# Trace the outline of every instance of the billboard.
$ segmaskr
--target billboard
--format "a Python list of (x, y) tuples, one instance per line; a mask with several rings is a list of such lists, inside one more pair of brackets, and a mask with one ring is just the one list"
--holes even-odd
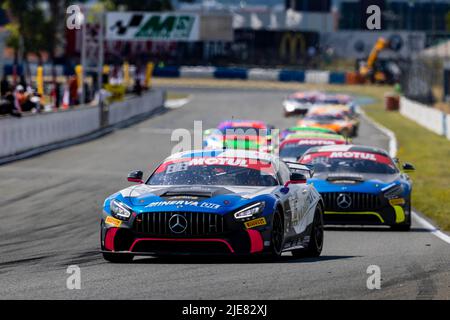
[(200, 18), (198, 14), (167, 12), (168, 13), (152, 12), (108, 12), (106, 16), (106, 40), (113, 40), (136, 41), (145, 41), (149, 40), (156, 41), (199, 41), (199, 32)]
[(333, 48), (335, 56), (346, 58), (364, 58), (368, 56), (372, 49), (378, 38), (382, 37), (392, 42), (396, 42), (394, 50), (385, 50), (380, 53), (380, 58), (408, 58), (424, 49), (425, 43), (425, 32), (393, 31), (382, 31), (378, 32), (368, 31), (339, 31), (337, 32), (324, 32), (320, 34), (320, 42), (322, 47), (327, 48)]

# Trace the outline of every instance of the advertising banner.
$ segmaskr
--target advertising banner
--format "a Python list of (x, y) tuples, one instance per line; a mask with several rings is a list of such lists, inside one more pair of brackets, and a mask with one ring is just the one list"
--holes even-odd
[(178, 13), (170, 12), (166, 13), (150, 12), (108, 12), (106, 16), (106, 40), (113, 40), (136, 41), (199, 41), (199, 15), (188, 13)]

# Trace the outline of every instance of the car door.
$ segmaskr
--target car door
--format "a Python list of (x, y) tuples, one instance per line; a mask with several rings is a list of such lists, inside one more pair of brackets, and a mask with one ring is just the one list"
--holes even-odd
[[(285, 221), (287, 222), (285, 225), (288, 236), (293, 236), (297, 234), (296, 230), (301, 223), (304, 215), (303, 210), (306, 199), (307, 193), (307, 184), (289, 184), (287, 193), (286, 193), (284, 198), (285, 204)], [(290, 171), (286, 164), (280, 161), (280, 175), (282, 183), (284, 184), (289, 181)]]

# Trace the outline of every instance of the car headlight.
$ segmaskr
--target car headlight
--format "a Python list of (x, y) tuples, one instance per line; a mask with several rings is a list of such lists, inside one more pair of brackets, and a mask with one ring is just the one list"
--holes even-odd
[(124, 204), (124, 203), (114, 200), (113, 199), (110, 203), (110, 210), (112, 215), (117, 218), (123, 220), (128, 220), (130, 217), (132, 212), (131, 208)]
[(247, 218), (252, 217), (252, 216), (262, 212), (265, 206), (265, 203), (263, 202), (258, 202), (242, 209), (234, 214), (234, 217), (237, 219), (243, 219)]
[(284, 102), (284, 107), (287, 112), (291, 112), (295, 111), (296, 107), (296, 106), (293, 102), (287, 101)]
[(404, 192), (404, 188), (402, 184), (391, 184), (381, 190), (384, 192), (384, 197), (386, 197), (388, 199), (396, 198), (401, 196)]

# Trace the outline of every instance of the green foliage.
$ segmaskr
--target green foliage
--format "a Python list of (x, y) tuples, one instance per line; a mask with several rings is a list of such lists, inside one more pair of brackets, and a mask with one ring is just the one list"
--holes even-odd
[(53, 59), (57, 43), (64, 30), (64, 20), (65, 10), (69, 1), (65, 0), (50, 0), (46, 1), (30, 0), (4, 0), (1, 5), (12, 21), (8, 26), (9, 36), (7, 40), (8, 45), (15, 49), (16, 51), (20, 49), (20, 44), (23, 43), (23, 57), (25, 60), (28, 53), (35, 53), (39, 58), (42, 51), (47, 51)]

